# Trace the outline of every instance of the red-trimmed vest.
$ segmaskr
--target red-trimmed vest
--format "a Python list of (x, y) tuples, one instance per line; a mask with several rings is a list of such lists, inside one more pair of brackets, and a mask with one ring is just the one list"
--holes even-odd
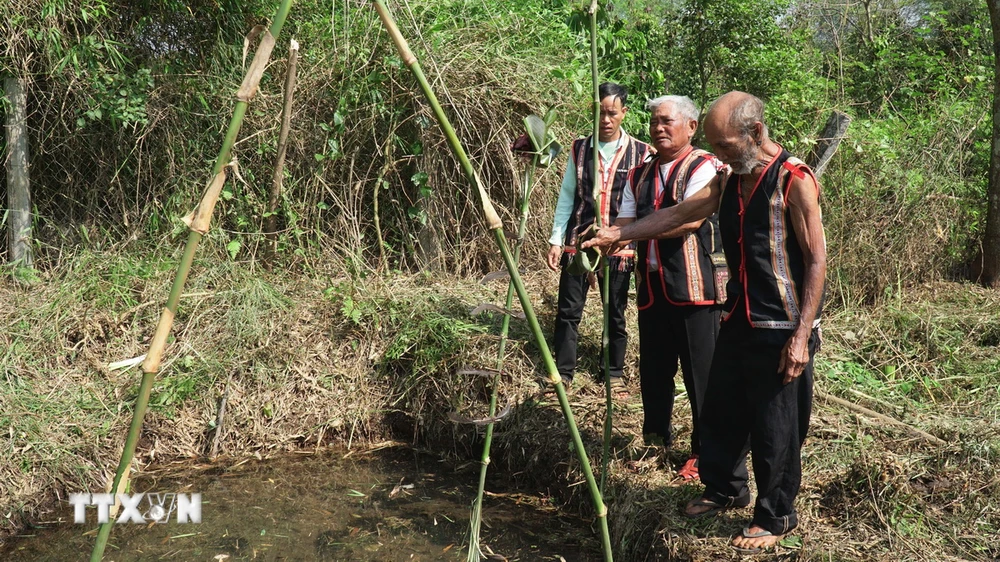
[[(782, 148), (780, 154), (769, 163), (755, 186), (741, 185), (740, 175), (732, 174), (725, 185), (719, 211), (723, 247), (731, 274), (727, 290), (727, 300), (723, 308), (723, 321), (727, 320), (732, 314), (744, 314), (754, 328), (783, 329), (795, 329), (799, 321), (805, 270), (803, 253), (796, 237), (787, 204), (788, 190), (793, 177), (813, 176), (811, 170), (801, 161)], [(741, 192), (746, 189), (753, 189), (745, 206)], [(815, 322), (818, 326), (821, 310), (817, 310)]]
[[(570, 157), (577, 173), (577, 187), (572, 210), (567, 226), (564, 245), (567, 252), (574, 253), (579, 235), (595, 222), (595, 204), (593, 194), (593, 148), (590, 141), (593, 135), (573, 141)], [(627, 185), (629, 171), (643, 162), (649, 153), (649, 145), (626, 135), (615, 154), (610, 165), (613, 172), (606, 175), (608, 182), (603, 187), (600, 198), (602, 217), (605, 225), (613, 224), (619, 212), (623, 191)], [(631, 246), (613, 255), (619, 257), (630, 257), (635, 254)], [(604, 174), (604, 162), (600, 171)]]
[[(636, 267), (637, 307), (641, 310), (648, 307), (657, 299), (680, 305), (714, 305), (717, 299), (711, 255), (722, 248), (717, 216), (713, 215), (695, 231), (679, 237), (638, 242)], [(676, 205), (683, 200), (685, 190), (691, 177), (701, 166), (713, 166), (713, 156), (706, 151), (692, 148), (677, 158), (665, 174), (661, 175), (659, 159), (653, 159), (632, 172), (630, 183), (636, 201), (636, 219), (641, 219), (661, 209)], [(655, 253), (655, 268), (650, 259)]]

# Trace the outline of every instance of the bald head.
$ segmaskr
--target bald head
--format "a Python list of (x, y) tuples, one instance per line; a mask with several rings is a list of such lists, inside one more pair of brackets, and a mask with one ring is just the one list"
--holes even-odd
[(745, 92), (733, 91), (721, 96), (710, 105), (704, 123), (705, 137), (718, 157), (724, 162), (732, 167), (734, 172), (740, 174), (748, 174), (763, 163), (761, 146), (769, 141), (766, 126), (763, 122), (764, 103), (758, 98)]

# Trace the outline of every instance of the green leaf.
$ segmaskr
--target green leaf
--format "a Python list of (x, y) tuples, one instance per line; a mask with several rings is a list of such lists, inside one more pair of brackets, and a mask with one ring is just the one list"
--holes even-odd
[(549, 165), (552, 163), (562, 150), (561, 144), (553, 140), (548, 147), (547, 153), (540, 158), (539, 165), (544, 167)]
[(536, 115), (532, 114), (524, 117), (524, 123), (528, 136), (531, 141), (534, 148), (535, 152), (540, 152), (544, 149), (547, 135), (547, 130), (546, 123)]
[(237, 240), (232, 240), (227, 244), (226, 248), (232, 259), (236, 259), (237, 256), (241, 248), (241, 243)]
[(355, 497), (368, 497), (363, 493), (359, 491), (353, 489), (349, 489), (348, 496)]
[(803, 545), (803, 541), (801, 537), (796, 535), (788, 535), (779, 541), (779, 545), (785, 548), (792, 549), (801, 549)]

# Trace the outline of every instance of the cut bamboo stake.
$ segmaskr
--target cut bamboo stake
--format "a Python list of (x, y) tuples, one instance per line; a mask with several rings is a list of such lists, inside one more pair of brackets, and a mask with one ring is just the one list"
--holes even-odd
[(228, 402), (233, 374), (230, 370), (224, 389), (223, 395), (220, 401), (212, 442), (209, 454), (209, 459), (213, 461), (217, 458), (225, 421), (226, 407)]
[[(191, 267), (196, 249), (202, 237), (208, 232), (211, 216), (225, 180), (225, 169), (230, 166), (232, 148), (238, 135), (249, 104), (255, 94), (274, 45), (291, 7), (292, 0), (282, 0), (269, 29), (261, 40), (249, 69), (236, 96), (238, 100), (226, 135), (212, 171), (212, 178), (198, 206), (185, 220), (190, 230), (183, 255), (179, 264), (167, 302), (163, 310), (142, 366), (143, 373), (130, 427), (123, 448), (122, 454), (111, 489), (117, 493), (125, 489), (126, 480), (125, 475), (131, 464), (141, 429), (150, 394), (177, 310), (179, 299)], [(114, 520), (101, 524), (91, 557), (91, 562), (101, 562)]]
[(27, 121), (27, 98), (22, 81), (10, 75), (3, 80), (5, 93), (10, 103), (10, 109), (7, 113), (6, 126), (7, 155), (5, 159), (0, 153), (0, 159), (5, 161), (7, 170), (8, 202), (9, 209), (8, 238), (8, 261), (21, 267), (32, 268), (33, 258), (31, 245), (32, 235), (29, 160), (29, 139)]
[(292, 38), (290, 43), (284, 90), (284, 96), (277, 151), (272, 178), (272, 185), (268, 204), (264, 230), (267, 240), (266, 251), (268, 267), (277, 250), (276, 223), (276, 216), (278, 204), (283, 185), (283, 175), (287, 146), (296, 76), (297, 60), (299, 48), (298, 42)]
[[(610, 444), (612, 435), (613, 407), (610, 368), (609, 330), (610, 304), (610, 267), (608, 255), (601, 258), (601, 274), (603, 281), (601, 289), (603, 306), (602, 331), (602, 358), (606, 405), (605, 419), (602, 444), (602, 465), (599, 489), (603, 496), (610, 460)], [(601, 104), (599, 89), (596, 31), (597, 0), (592, 0), (589, 10), (589, 24), (593, 101), (594, 113), (592, 142), (594, 166), (592, 177), (594, 182), (593, 197), (595, 208), (595, 220), (597, 228), (604, 227), (601, 211), (603, 207), (600, 199), (604, 186), (599, 145), (599, 131)], [(608, 172), (613, 177), (613, 171)], [(609, 198), (613, 193), (607, 193)]]
[(538, 321), (505, 238), (501, 221), (494, 208), (467, 154), (423, 73), (419, 63), (409, 48), (382, 0), (372, 0), (373, 4), (404, 62), (412, 72), (432, 108), (453, 152), (460, 162), (471, 188), (478, 196), (487, 229), (492, 232), (507, 268), (531, 330), (542, 357), (549, 382), (553, 385), (569, 428), (573, 446), (581, 463), (601, 529), (604, 557), (607, 562), (613, 560), (607, 518), (607, 509), (603, 501), (561, 380)]

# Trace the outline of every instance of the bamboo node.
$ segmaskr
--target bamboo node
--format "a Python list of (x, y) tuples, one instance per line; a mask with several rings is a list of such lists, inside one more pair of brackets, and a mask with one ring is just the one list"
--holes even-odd
[(260, 81), (269, 61), (271, 53), (275, 45), (276, 40), (269, 30), (264, 33), (253, 60), (249, 69), (235, 97), (240, 101), (248, 103), (252, 100), (256, 93)]
[(201, 200), (195, 209), (181, 219), (189, 229), (204, 236), (209, 231), (211, 217), (227, 177), (226, 171), (232, 169), (237, 178), (245, 184), (246, 183), (239, 173), (236, 158), (224, 167), (210, 182), (206, 188)]
[(146, 355), (146, 357), (142, 364), (143, 373), (155, 373), (159, 370), (161, 359), (174, 319), (174, 313), (168, 308), (164, 307), (151, 343)]

